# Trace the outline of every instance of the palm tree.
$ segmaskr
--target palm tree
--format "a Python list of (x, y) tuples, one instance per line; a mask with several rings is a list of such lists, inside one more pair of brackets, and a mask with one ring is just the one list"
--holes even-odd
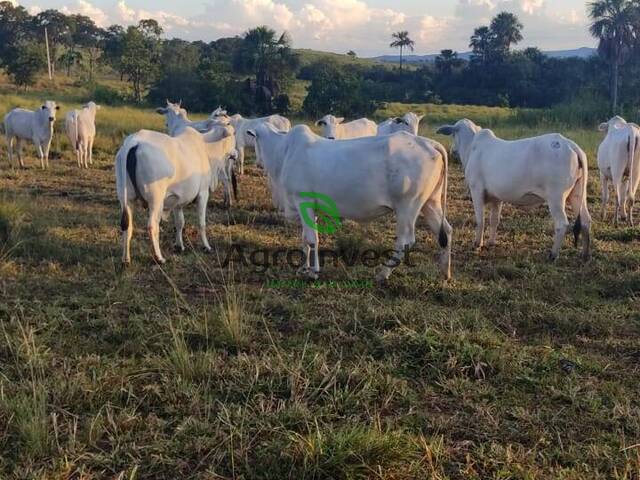
[(638, 17), (638, 9), (633, 0), (598, 0), (589, 3), (589, 17), (593, 22), (590, 26), (590, 33), (599, 40), (598, 53), (609, 63), (610, 71), (610, 89), (612, 112), (617, 114), (618, 104), (619, 72), (619, 67), (624, 63), (625, 57), (633, 45), (636, 34), (636, 25)]
[(446, 50), (441, 50), (440, 54), (435, 58), (435, 63), (436, 69), (440, 72), (445, 76), (450, 76), (454, 68), (457, 68), (461, 66), (463, 62), (458, 56), (458, 53), (454, 51), (449, 49), (444, 49)]
[(523, 39), (522, 32), (523, 26), (516, 15), (508, 12), (502, 12), (494, 17), (490, 25), (492, 36), (493, 45), (497, 54), (506, 55), (509, 50), (511, 45), (519, 43)]
[(413, 51), (415, 43), (409, 36), (409, 31), (400, 31), (392, 34), (393, 41), (390, 43), (390, 47), (396, 48), (400, 48), (400, 70), (402, 70), (403, 53), (403, 49), (407, 48)]
[(474, 58), (479, 59), (484, 65), (488, 59), (488, 58), (492, 40), (492, 33), (488, 26), (482, 26), (474, 30), (474, 34), (471, 36), (469, 45), (472, 49)]

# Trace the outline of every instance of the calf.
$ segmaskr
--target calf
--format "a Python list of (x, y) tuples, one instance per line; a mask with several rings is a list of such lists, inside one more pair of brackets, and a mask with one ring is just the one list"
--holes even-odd
[(372, 121), (365, 118), (361, 118), (344, 124), (344, 117), (336, 117), (332, 115), (326, 115), (316, 122), (316, 126), (322, 127), (322, 136), (331, 140), (348, 139), (364, 137), (377, 135), (378, 126)]
[(56, 117), (56, 112), (59, 108), (54, 101), (46, 101), (38, 110), (34, 111), (18, 108), (11, 110), (4, 118), (4, 128), (8, 149), (9, 164), (13, 167), (13, 140), (16, 139), (18, 160), (21, 167), (25, 167), (22, 155), (22, 140), (29, 140), (33, 142), (37, 149), (40, 160), (41, 168), (44, 169), (49, 166), (49, 153), (53, 132), (54, 124)]
[(455, 124), (440, 127), (437, 133), (453, 136), (452, 152), (460, 158), (463, 166), (465, 178), (470, 190), (476, 218), (476, 231), (475, 246), (480, 249), (483, 245), (485, 203), (490, 205), (490, 225), (491, 233), (489, 244), (494, 246), (503, 202), (525, 207), (531, 207), (546, 203), (554, 220), (555, 236), (550, 258), (556, 260), (569, 224), (565, 209), (567, 198), (577, 219), (574, 228), (576, 246), (580, 233), (584, 233), (583, 258), (588, 259), (590, 255), (590, 231), (591, 219), (587, 206), (587, 191), (588, 167), (586, 154), (573, 142), (558, 134), (550, 134), (537, 137), (513, 141), (507, 141), (497, 138), (491, 130), (481, 128), (465, 118)]
[(176, 232), (176, 247), (179, 252), (184, 250), (182, 235), (184, 224), (183, 207), (195, 201), (197, 205), (201, 241), (206, 251), (211, 250), (206, 234), (206, 209), (209, 193), (214, 191), (224, 168), (227, 156), (235, 154), (235, 142), (233, 129), (229, 126), (223, 130), (202, 134), (191, 128), (187, 128), (175, 138), (158, 132), (143, 130), (126, 138), (116, 157), (116, 185), (118, 198), (121, 204), (122, 260), (124, 264), (130, 263), (130, 243), (133, 232), (131, 201), (139, 198), (149, 209), (148, 229), (154, 257), (158, 263), (166, 263), (160, 248), (159, 231), (161, 218), (167, 218), (170, 211), (174, 213)]
[(599, 130), (607, 134), (598, 149), (597, 159), (600, 172), (602, 191), (602, 219), (606, 220), (606, 212), (609, 194), (609, 183), (613, 184), (616, 205), (614, 222), (617, 226), (620, 219), (620, 207), (622, 207), (622, 220), (627, 221), (627, 205), (630, 204), (628, 219), (633, 227), (633, 211), (635, 196), (640, 180), (640, 139), (640, 129), (636, 124), (628, 123), (621, 117), (615, 116), (607, 122), (600, 124)]
[(71, 144), (75, 151), (78, 167), (88, 168), (91, 163), (92, 166), (92, 151), (96, 133), (95, 119), (97, 111), (101, 107), (92, 101), (85, 105), (79, 110), (74, 110), (67, 113), (65, 120), (65, 127)]

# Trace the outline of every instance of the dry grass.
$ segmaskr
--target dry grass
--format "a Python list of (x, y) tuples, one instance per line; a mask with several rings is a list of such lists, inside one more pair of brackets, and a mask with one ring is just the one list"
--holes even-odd
[[(262, 273), (236, 263), (231, 272), (220, 265), (232, 242), (255, 248), (298, 247), (299, 229), (284, 223), (273, 209), (262, 173), (252, 167), (241, 181), (241, 201), (228, 213), (222, 209), (220, 191), (211, 202), (208, 229), (218, 254), (204, 255), (194, 251), (172, 256), (162, 271), (150, 259), (142, 210), (136, 209), (132, 268), (122, 272), (119, 266), (118, 209), (114, 191), (113, 155), (123, 135), (140, 127), (161, 127), (161, 119), (153, 113), (123, 108), (100, 111), (96, 166), (79, 172), (60, 134), (54, 143), (55, 157), (50, 170), (42, 173), (31, 159), (25, 171), (7, 170), (4, 145), (0, 150), (0, 224), (10, 227), (10, 243), (0, 258), (0, 478), (271, 479), (467, 479), (637, 479), (640, 473), (639, 444), (640, 258), (638, 230), (595, 222), (595, 258), (584, 266), (568, 240), (557, 265), (545, 261), (551, 241), (551, 224), (544, 208), (526, 212), (506, 207), (497, 247), (477, 254), (472, 251), (473, 219), (459, 165), (452, 166), (450, 219), (455, 229), (454, 280), (443, 286), (432, 259), (437, 246), (420, 219), (415, 267), (399, 267), (386, 288), (267, 288), (270, 280), (296, 280), (296, 270), (281, 264)], [(431, 113), (422, 133), (431, 135), (437, 124), (464, 116), (491, 123), (500, 135), (516, 137), (545, 131), (514, 123), (509, 110), (427, 106)], [(322, 238), (323, 246), (390, 246), (393, 238), (393, 219), (386, 218), (363, 227), (349, 223), (336, 238)], [(324, 280), (368, 280), (374, 275), (370, 267), (329, 265), (322, 274)], [(566, 133), (586, 148), (593, 169), (598, 132), (577, 129)], [(186, 238), (198, 245), (194, 211), (187, 211)], [(597, 178), (593, 174), (589, 190), (592, 212), (599, 210)], [(164, 252), (170, 252), (173, 228), (167, 223), (162, 234)], [(1, 108), (13, 102), (28, 103), (29, 98), (0, 96)], [(68, 105), (83, 101), (68, 95)]]

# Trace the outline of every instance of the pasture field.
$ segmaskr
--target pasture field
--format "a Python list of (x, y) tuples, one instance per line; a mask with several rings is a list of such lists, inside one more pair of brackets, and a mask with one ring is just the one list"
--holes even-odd
[[(229, 211), (223, 210), (220, 190), (210, 202), (208, 231), (216, 253), (205, 255), (199, 249), (194, 209), (186, 209), (188, 253), (172, 256), (173, 223), (163, 223), (162, 246), (170, 261), (160, 269), (151, 259), (146, 234), (146, 214), (139, 205), (134, 210), (133, 266), (120, 268), (119, 207), (115, 194), (113, 158), (124, 135), (143, 127), (162, 129), (162, 118), (148, 110), (104, 107), (99, 113), (94, 167), (78, 171), (59, 119), (50, 170), (40, 172), (31, 147), (26, 171), (9, 170), (4, 143), (0, 149), (0, 478), (15, 479), (590, 479), (638, 479), (640, 475), (640, 230), (599, 221), (599, 184), (594, 154), (601, 135), (593, 129), (519, 123), (516, 113), (507, 109), (413, 105), (411, 109), (428, 112), (421, 133), (431, 137), (438, 124), (466, 116), (510, 139), (559, 129), (586, 149), (591, 167), (589, 199), (594, 222), (593, 260), (583, 266), (568, 236), (557, 264), (546, 262), (553, 232), (546, 209), (523, 211), (505, 206), (497, 247), (474, 253), (472, 208), (458, 163), (452, 163), (449, 184), (449, 219), (454, 228), (453, 281), (442, 283), (433, 260), (438, 249), (423, 220), (419, 220), (414, 266), (400, 266), (383, 289), (363, 281), (354, 288), (345, 282), (373, 280), (373, 268), (338, 263), (325, 267), (318, 284), (300, 284), (294, 268), (281, 264), (262, 272), (237, 262), (221, 267), (232, 244), (251, 249), (299, 247), (299, 227), (285, 223), (272, 205), (264, 175), (252, 165), (240, 180), (240, 201)], [(346, 250), (391, 247), (394, 221), (390, 217), (363, 226), (347, 222), (334, 236), (320, 238), (322, 246)], [(35, 106), (43, 92), (0, 96), (0, 114), (17, 104)], [(59, 117), (85, 100), (66, 89)], [(388, 112), (400, 113), (409, 107), (389, 104)]]

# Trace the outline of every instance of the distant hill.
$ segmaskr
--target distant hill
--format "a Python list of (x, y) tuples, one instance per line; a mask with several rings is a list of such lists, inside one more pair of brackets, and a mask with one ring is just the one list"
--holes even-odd
[[(597, 50), (595, 48), (583, 47), (578, 49), (566, 50), (548, 51), (542, 52), (550, 57), (555, 58), (572, 58), (570, 57), (587, 58), (596, 54)], [(422, 63), (433, 62), (438, 55), (436, 54), (431, 54), (427, 55), (403, 55), (403, 61), (407, 63)], [(372, 60), (383, 63), (399, 63), (400, 58), (399, 55), (385, 55), (381, 56), (373, 57), (369, 60)], [(467, 60), (471, 57), (471, 52), (458, 53), (458, 57)]]

